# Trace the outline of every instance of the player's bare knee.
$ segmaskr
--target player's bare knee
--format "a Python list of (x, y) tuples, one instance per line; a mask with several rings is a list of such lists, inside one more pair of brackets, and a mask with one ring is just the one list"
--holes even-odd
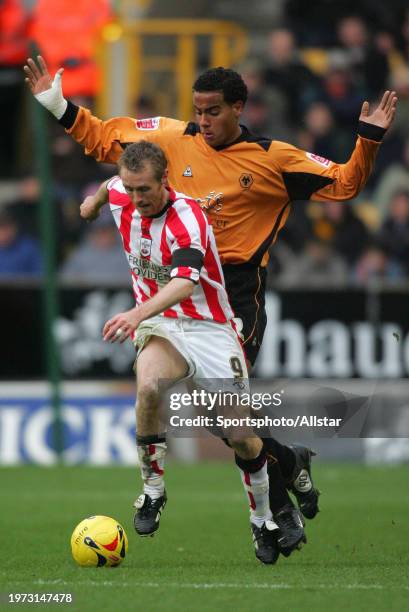
[(156, 407), (159, 405), (160, 397), (159, 384), (158, 379), (150, 379), (144, 380), (137, 384), (138, 411), (140, 406), (147, 406)]

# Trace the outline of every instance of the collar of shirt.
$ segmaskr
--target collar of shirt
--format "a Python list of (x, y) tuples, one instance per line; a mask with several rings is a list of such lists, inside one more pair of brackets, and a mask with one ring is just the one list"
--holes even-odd
[(176, 199), (176, 195), (174, 190), (169, 186), (165, 187), (168, 192), (169, 196), (167, 201), (164, 207), (159, 212), (154, 215), (149, 215), (151, 216), (146, 217), (143, 215), (140, 216), (143, 218), (152, 219), (159, 218), (164, 215), (167, 211), (174, 203)]

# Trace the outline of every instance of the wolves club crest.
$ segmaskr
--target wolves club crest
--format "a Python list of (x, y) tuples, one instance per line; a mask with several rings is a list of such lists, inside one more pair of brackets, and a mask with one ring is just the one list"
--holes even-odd
[(249, 189), (253, 183), (253, 178), (251, 174), (247, 173), (242, 173), (239, 179), (239, 182), (242, 188), (245, 189)]
[(148, 238), (142, 237), (140, 243), (140, 252), (142, 257), (149, 257), (151, 254), (152, 239)]

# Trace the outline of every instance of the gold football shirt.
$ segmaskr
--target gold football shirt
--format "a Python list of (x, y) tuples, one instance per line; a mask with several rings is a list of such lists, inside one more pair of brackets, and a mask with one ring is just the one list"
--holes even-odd
[(68, 131), (76, 141), (83, 145), (86, 153), (95, 157), (98, 161), (116, 163), (127, 144), (142, 140), (154, 142), (162, 148), (168, 160), (169, 180), (175, 190), (197, 199), (206, 210), (213, 227), (222, 264), (237, 264), (247, 262), (265, 266), (268, 260), (268, 249), (286, 222), (292, 201), (312, 199), (320, 201), (350, 200), (358, 194), (368, 180), (384, 130), (360, 121), (356, 145), (349, 160), (340, 164), (301, 150), (287, 143), (256, 137), (243, 128), (241, 137), (230, 145), (215, 149), (206, 144), (196, 124), (163, 117), (137, 120), (125, 117), (102, 121), (81, 106), (78, 110), (71, 104), (71, 116), (76, 118)]

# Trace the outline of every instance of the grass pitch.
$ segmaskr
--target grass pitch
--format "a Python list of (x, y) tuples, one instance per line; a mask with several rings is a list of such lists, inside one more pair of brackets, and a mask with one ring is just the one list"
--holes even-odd
[[(131, 502), (140, 491), (138, 470), (119, 468), (47, 468), (23, 467), (0, 470), (1, 494), (1, 513), (0, 532), (3, 545), (0, 575), (1, 607), (5, 606), (4, 594), (9, 592), (72, 593), (75, 601), (70, 605), (24, 604), (25, 608), (43, 609), (47, 607), (93, 611), (206, 611), (231, 610), (247, 612), (325, 610), (376, 611), (408, 609), (409, 589), (409, 467), (379, 468), (316, 464), (313, 476), (323, 492), (320, 515), (305, 526), (309, 542), (300, 553), (295, 552), (288, 560), (281, 556), (276, 566), (262, 566), (255, 558), (251, 542), (246, 501), (237, 470), (233, 464), (213, 463), (190, 466), (168, 463), (166, 478), (169, 501), (163, 515), (160, 530), (154, 538), (139, 539), (133, 531)], [(70, 538), (74, 525), (91, 514), (106, 514), (123, 523), (129, 539), (129, 553), (122, 566), (115, 568), (78, 568), (71, 559)]]

